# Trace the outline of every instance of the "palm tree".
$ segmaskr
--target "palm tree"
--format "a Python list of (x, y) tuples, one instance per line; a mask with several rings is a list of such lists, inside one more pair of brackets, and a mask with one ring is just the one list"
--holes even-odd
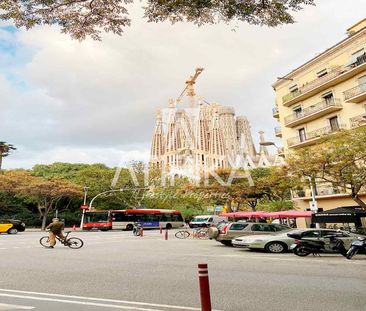
[(5, 143), (7, 142), (0, 141), (0, 172), (2, 167), (2, 162), (3, 158), (8, 156), (13, 150), (17, 150), (16, 149), (12, 144)]

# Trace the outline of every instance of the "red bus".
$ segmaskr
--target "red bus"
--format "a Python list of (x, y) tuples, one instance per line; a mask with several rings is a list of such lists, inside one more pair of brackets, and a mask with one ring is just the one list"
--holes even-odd
[(132, 230), (135, 222), (140, 223), (145, 228), (159, 228), (161, 226), (168, 229), (175, 228), (181, 228), (184, 224), (184, 220), (180, 212), (175, 210), (153, 209), (128, 209), (124, 210), (104, 210), (86, 211), (83, 227), (84, 230), (98, 229), (104, 231), (113, 229), (128, 230)]

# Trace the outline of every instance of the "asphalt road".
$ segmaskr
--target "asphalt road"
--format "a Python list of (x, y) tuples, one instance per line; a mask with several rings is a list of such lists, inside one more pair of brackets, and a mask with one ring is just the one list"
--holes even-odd
[(76, 232), (72, 234), (83, 239), (85, 243), (83, 248), (75, 250), (59, 245), (54, 249), (45, 249), (38, 242), (43, 233), (37, 232), (27, 232), (14, 235), (0, 235), (0, 310), (124, 310), (157, 311), (200, 310), (197, 268), (197, 263), (208, 263), (213, 309), (229, 311), (310, 310), (335, 311), (339, 310), (358, 311), (366, 311), (366, 256), (358, 255), (350, 262), (342, 257), (329, 255), (301, 258), (291, 254), (269, 254), (258, 252), (252, 252), (223, 246), (215, 241), (190, 239), (180, 240), (174, 238), (171, 232), (169, 241), (165, 241), (158, 231), (145, 231), (145, 236), (141, 238), (132, 236), (131, 232), (115, 232)]

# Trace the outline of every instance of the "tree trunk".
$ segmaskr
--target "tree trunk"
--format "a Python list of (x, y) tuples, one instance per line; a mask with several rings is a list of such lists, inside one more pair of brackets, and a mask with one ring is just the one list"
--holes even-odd
[(45, 231), (47, 218), (47, 214), (45, 212), (42, 216), (42, 225), (41, 230), (44, 231)]
[(361, 207), (366, 210), (366, 203), (360, 199), (358, 195), (356, 194), (357, 195), (352, 195), (352, 199), (357, 203), (361, 206), (359, 207)]
[(0, 151), (0, 172), (2, 168), (2, 164), (3, 158), (2, 153)]

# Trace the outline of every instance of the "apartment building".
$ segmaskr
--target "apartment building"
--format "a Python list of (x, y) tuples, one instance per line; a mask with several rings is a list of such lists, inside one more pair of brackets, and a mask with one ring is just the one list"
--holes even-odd
[[(336, 132), (342, 129), (350, 129), (366, 124), (366, 18), (348, 29), (346, 38), (279, 79), (273, 85), (276, 95), (276, 103), (273, 109), (273, 117), (278, 120), (279, 126), (275, 128), (276, 136), (282, 138), (285, 154), (289, 153), (293, 150), (314, 144), (323, 136)], [(340, 206), (352, 206), (357, 205), (349, 196), (344, 189), (340, 189), (330, 184), (320, 183), (317, 185), (316, 198), (319, 208), (326, 210)], [(311, 191), (305, 190), (293, 194), (296, 206), (301, 209), (309, 208), (309, 203), (311, 199)]]

